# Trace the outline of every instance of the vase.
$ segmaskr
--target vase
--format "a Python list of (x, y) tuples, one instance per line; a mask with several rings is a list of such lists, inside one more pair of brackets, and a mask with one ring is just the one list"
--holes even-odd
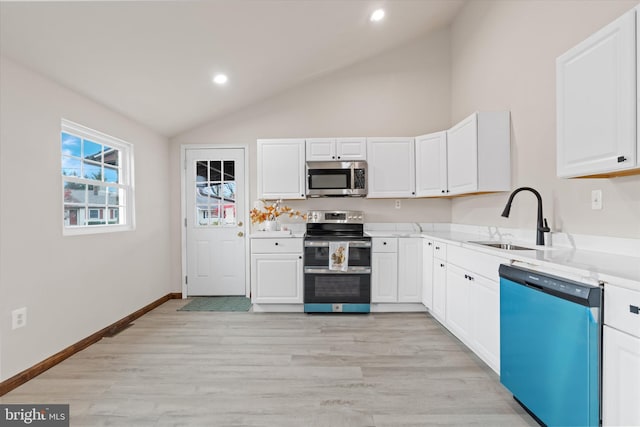
[(265, 221), (264, 224), (264, 231), (278, 231), (279, 227), (278, 222), (274, 220), (270, 220), (272, 221)]

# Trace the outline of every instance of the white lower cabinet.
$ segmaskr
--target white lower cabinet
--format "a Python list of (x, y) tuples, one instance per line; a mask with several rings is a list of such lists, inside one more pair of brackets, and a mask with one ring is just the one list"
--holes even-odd
[(397, 252), (372, 252), (371, 297), (371, 302), (376, 303), (393, 302), (397, 302), (398, 278), (397, 274), (398, 268)]
[(398, 238), (398, 302), (415, 302), (420, 303), (422, 300), (422, 282), (423, 278), (422, 261), (422, 238)]
[(470, 301), (471, 285), (468, 278), (470, 276), (457, 266), (449, 264), (447, 268), (446, 277), (446, 297), (445, 301), (446, 309), (446, 327), (460, 339), (466, 343), (469, 339), (472, 315), (470, 308)]
[(303, 268), (302, 239), (296, 238), (287, 238), (283, 239), (251, 239), (251, 278), (252, 304), (301, 304), (303, 300), (302, 286), (303, 282)]
[(496, 372), (499, 373), (500, 346), (500, 302), (498, 269), (501, 263), (507, 263), (508, 259), (494, 256), (453, 245), (448, 245), (447, 254), (445, 310), (445, 326)]
[(470, 301), (473, 306), (471, 320), (471, 334), (473, 351), (499, 374), (500, 358), (500, 291), (499, 282), (489, 280), (479, 275), (475, 276), (471, 288)]
[(433, 258), (433, 305), (431, 313), (437, 320), (444, 324), (446, 323), (446, 308), (447, 286), (446, 282), (447, 278), (446, 245), (434, 241)]
[(423, 305), (431, 312), (433, 308), (433, 289), (434, 281), (433, 277), (434, 271), (433, 248), (433, 241), (425, 239), (423, 239), (422, 253), (423, 257), (422, 266), (423, 264), (423, 275), (422, 298)]
[(632, 336), (605, 325), (603, 333), (604, 339), (603, 364), (603, 426), (636, 426), (640, 424), (640, 338)]
[(420, 303), (422, 299), (423, 272), (422, 267), (422, 238), (372, 238), (372, 267), (371, 286), (372, 290), (371, 303)]
[(640, 292), (605, 284), (604, 291), (605, 316), (603, 331), (603, 392), (602, 417), (604, 426), (640, 426), (640, 315), (639, 311), (640, 303)]

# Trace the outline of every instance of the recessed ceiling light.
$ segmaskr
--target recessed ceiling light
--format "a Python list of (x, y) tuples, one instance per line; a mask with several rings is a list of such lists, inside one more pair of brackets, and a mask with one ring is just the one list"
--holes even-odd
[(222, 85), (228, 82), (228, 77), (224, 74), (218, 74), (214, 76), (213, 81), (215, 83), (219, 85)]
[(378, 22), (382, 20), (383, 19), (385, 15), (385, 11), (382, 9), (377, 9), (371, 14), (370, 19), (373, 22)]

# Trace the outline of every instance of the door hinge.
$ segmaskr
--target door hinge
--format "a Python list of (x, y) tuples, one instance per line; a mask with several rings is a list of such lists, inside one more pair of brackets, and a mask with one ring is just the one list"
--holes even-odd
[(184, 227), (187, 227), (187, 220), (188, 219), (184, 218)]
[(184, 166), (184, 170), (187, 170), (187, 160), (185, 157), (184, 161), (184, 165), (182, 166)]
[(188, 284), (188, 276), (185, 276), (185, 284)]

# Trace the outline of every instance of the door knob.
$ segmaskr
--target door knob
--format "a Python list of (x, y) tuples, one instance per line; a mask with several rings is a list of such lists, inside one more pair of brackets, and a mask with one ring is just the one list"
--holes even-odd
[(239, 221), (237, 225), (240, 227), (243, 226), (243, 222), (241, 221)]
[(241, 231), (237, 233), (238, 238), (239, 237), (243, 237), (244, 235), (245, 234)]

